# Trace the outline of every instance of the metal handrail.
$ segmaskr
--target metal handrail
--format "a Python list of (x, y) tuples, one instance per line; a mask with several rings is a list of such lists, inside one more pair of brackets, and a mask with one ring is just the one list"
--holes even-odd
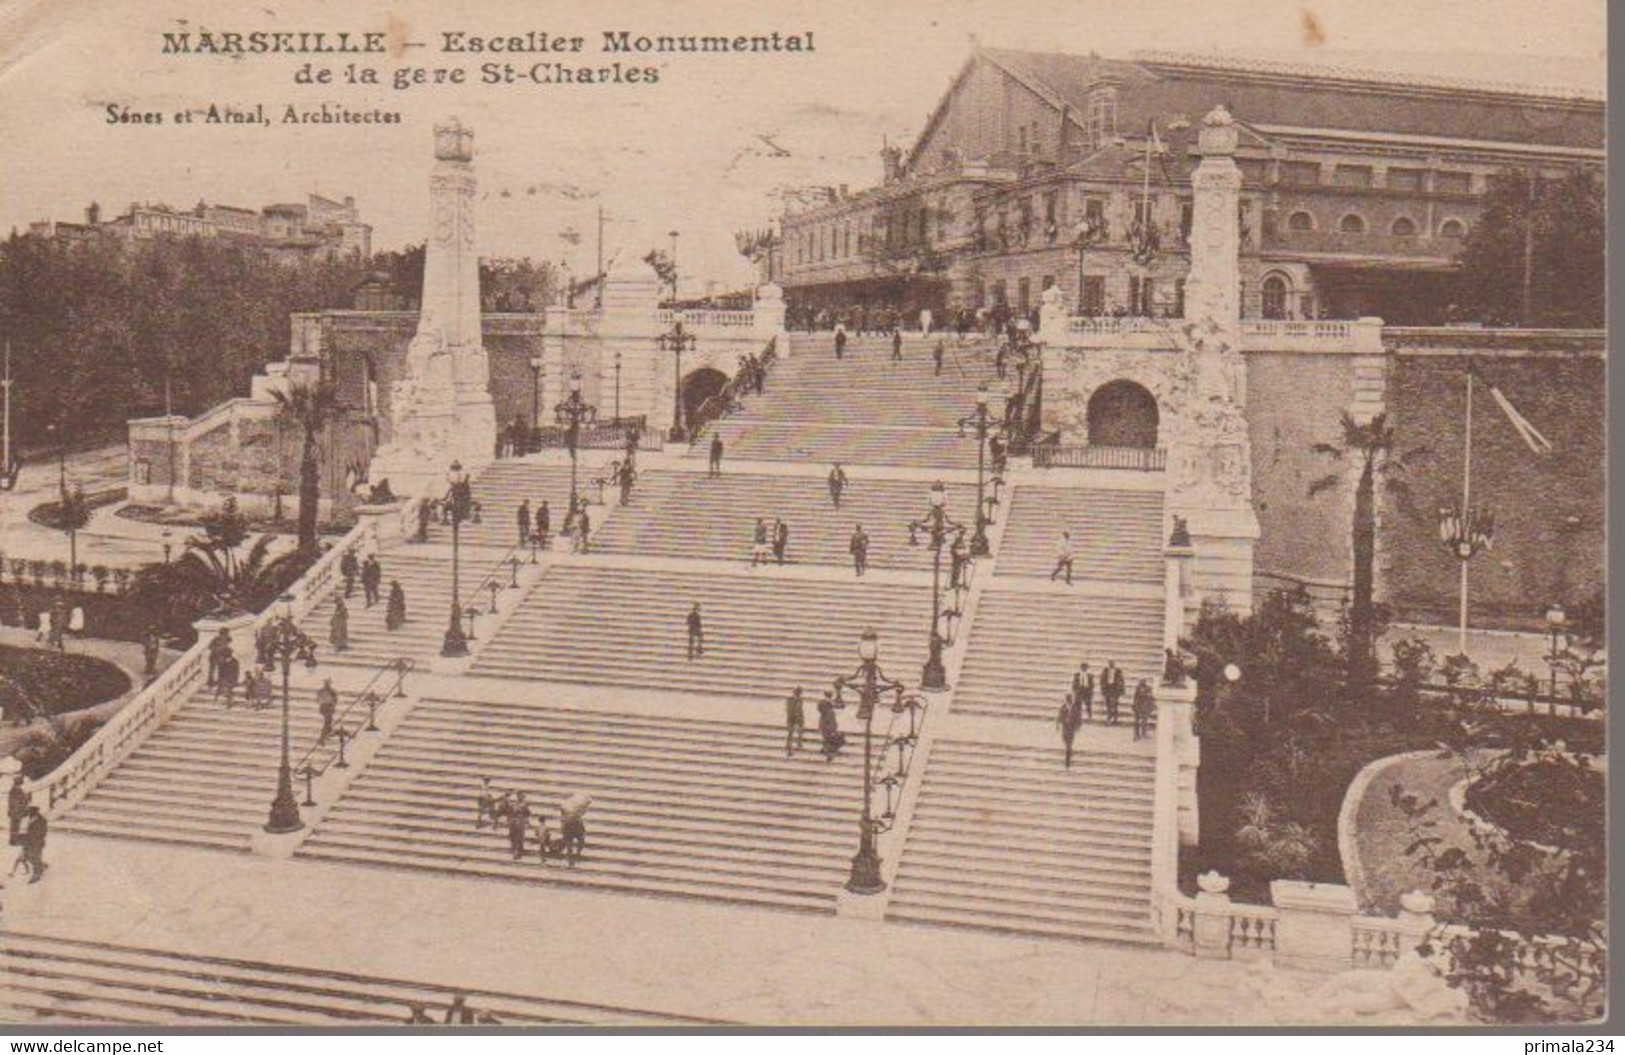
[(309, 784), (315, 777), (322, 775), (336, 762), (344, 769), (344, 745), (352, 734), (348, 732), (347, 719), (356, 707), (365, 704), (368, 708), (367, 723), (360, 731), (377, 731), (375, 718), (380, 696), (373, 689), (385, 674), (393, 673), (396, 679), (391, 698), (405, 697), (404, 684), (405, 676), (415, 668), (415, 661), (408, 657), (400, 657), (378, 667), (365, 686), (355, 692), (350, 700), (336, 715), (333, 723), (338, 746), (329, 748), (329, 758), (318, 768), (312, 760), (317, 752), (328, 745), (320, 739), (310, 747), (294, 768), (295, 772), (303, 774), (307, 781), (307, 805), (312, 805)]
[[(530, 550), (530, 542), (522, 542), (510, 547), (490, 568), (486, 575), (467, 591), (465, 600), (459, 598), (459, 604), (465, 612), (471, 610), (481, 590), (490, 590), (492, 594), (492, 605), (490, 611), (495, 611), (495, 595), (498, 590), (517, 587), (517, 569), (520, 563), (519, 552)], [(504, 568), (508, 568), (509, 583), (501, 586), (500, 577)]]

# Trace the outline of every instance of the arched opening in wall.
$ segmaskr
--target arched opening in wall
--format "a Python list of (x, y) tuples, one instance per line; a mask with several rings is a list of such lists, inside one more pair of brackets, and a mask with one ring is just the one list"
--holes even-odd
[(1391, 226), (1391, 234), (1400, 237), (1414, 236), (1417, 232), (1417, 225), (1410, 217), (1400, 216), (1394, 220)]
[(1265, 319), (1286, 319), (1291, 317), (1291, 286), (1287, 277), (1279, 273), (1273, 273), (1265, 277), (1261, 286), (1262, 314)]
[(1157, 446), (1159, 415), (1156, 399), (1146, 388), (1132, 381), (1116, 380), (1101, 386), (1091, 395), (1087, 408), (1088, 443), (1092, 446), (1152, 448)]
[(682, 381), (682, 399), (685, 417), (691, 433), (721, 415), (720, 400), (716, 398), (728, 380), (727, 375), (711, 367), (702, 367), (688, 374)]
[(1287, 223), (1288, 230), (1294, 232), (1307, 232), (1315, 230), (1313, 216), (1309, 212), (1300, 210), (1289, 215)]
[(1339, 232), (1347, 234), (1364, 234), (1367, 228), (1365, 218), (1357, 213), (1350, 213), (1343, 216), (1339, 222)]

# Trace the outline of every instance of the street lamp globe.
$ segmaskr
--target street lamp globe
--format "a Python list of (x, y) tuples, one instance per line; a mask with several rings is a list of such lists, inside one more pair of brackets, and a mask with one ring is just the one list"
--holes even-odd
[(1235, 663), (1229, 663), (1223, 669), (1223, 675), (1226, 680), (1232, 684), (1238, 681), (1242, 674), (1241, 669)]
[(460, 460), (454, 460), (448, 470), (447, 475), (448, 483), (455, 487), (460, 486), (468, 481), (469, 475), (461, 464)]
[(1548, 609), (1545, 614), (1547, 624), (1554, 632), (1560, 630), (1566, 623), (1566, 613), (1561, 603), (1553, 603)]
[(543, 358), (538, 355), (530, 357), (529, 364), (533, 371), (540, 371), (543, 365)]
[(858, 652), (861, 660), (866, 663), (876, 662), (878, 658), (878, 637), (875, 631), (867, 628), (859, 637)]
[(930, 490), (929, 497), (930, 505), (935, 509), (941, 509), (945, 505), (946, 495), (944, 484), (940, 481), (936, 481), (932, 486)]
[(989, 405), (990, 395), (985, 383), (978, 388), (976, 395), (976, 402), (979, 410), (985, 411)]

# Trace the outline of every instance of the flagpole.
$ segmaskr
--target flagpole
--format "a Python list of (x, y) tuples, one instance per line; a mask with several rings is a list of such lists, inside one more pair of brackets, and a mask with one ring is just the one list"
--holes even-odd
[[(1472, 432), (1472, 411), (1474, 380), (1473, 371), (1470, 366), (1467, 375), (1465, 409), (1463, 480), (1461, 514), (1464, 525), (1469, 523), (1470, 512)], [(1467, 649), (1468, 609), (1468, 560), (1459, 560), (1460, 570), (1460, 595), (1458, 651), (1465, 656)]]
[(4, 449), (0, 453), (0, 472), (9, 475), (12, 463), (11, 449), (10, 410), (11, 403), (10, 398), (12, 385), (11, 366), (11, 346), (7, 339), (4, 350), (4, 377), (0, 381), (0, 389), (3, 389), (3, 438), (0, 442)]

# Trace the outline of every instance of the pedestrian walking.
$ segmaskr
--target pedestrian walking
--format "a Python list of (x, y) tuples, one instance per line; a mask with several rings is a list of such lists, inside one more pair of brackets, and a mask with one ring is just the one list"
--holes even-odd
[(849, 545), (849, 550), (852, 556), (856, 576), (863, 577), (867, 568), (868, 560), (869, 538), (863, 529), (862, 524), (857, 524), (854, 529)]
[(328, 677), (317, 692), (316, 697), (317, 706), (322, 725), (318, 738), (318, 743), (325, 743), (333, 733), (333, 723), (339, 698)]
[(158, 662), (161, 654), (161, 639), (157, 630), (153, 629), (148, 632), (143, 641), (143, 673), (149, 681), (156, 675)]
[(753, 570), (758, 564), (767, 562), (770, 544), (769, 531), (765, 518), (757, 518), (754, 527), (750, 566)]
[(636, 475), (636, 471), (630, 459), (622, 462), (616, 474), (620, 491), (620, 504), (624, 506), (629, 504)]
[(831, 761), (845, 744), (846, 736), (840, 731), (836, 711), (839, 706), (830, 693), (826, 691), (818, 705), (821, 742), (821, 749), (827, 762)]
[(335, 601), (335, 605), (330, 621), (329, 642), (335, 652), (342, 652), (348, 649), (348, 610), (343, 598), (339, 597)]
[(704, 655), (704, 633), (702, 615), (699, 603), (694, 603), (686, 618), (687, 640), (687, 658), (691, 661)]
[(551, 528), (551, 516), (548, 503), (545, 499), (540, 502), (534, 517), (534, 530), (539, 548), (546, 549), (548, 545), (548, 538)]
[(715, 477), (721, 475), (724, 450), (724, 445), (720, 433), (714, 433), (709, 448), (709, 462), (708, 475)]
[(228, 645), (220, 660), (214, 698), (219, 699), (223, 694), (226, 708), (229, 709), (234, 705), (237, 686), (240, 676), (240, 664)]
[(775, 562), (782, 566), (785, 562), (789, 537), (789, 529), (787, 523), (780, 518), (775, 520), (775, 524), (772, 535), (772, 550)]
[(932, 332), (933, 326), (933, 311), (928, 307), (920, 309), (919, 316), (920, 332), (923, 334), (928, 334)]
[(939, 376), (942, 374), (945, 357), (945, 343), (943, 339), (938, 339), (933, 348), (933, 356), (934, 376)]
[(1140, 740), (1149, 735), (1149, 723), (1155, 713), (1155, 700), (1152, 688), (1147, 679), (1140, 679), (1135, 688), (1132, 700), (1133, 730), (1133, 740)]
[(362, 565), (361, 574), (366, 607), (371, 608), (381, 600), (382, 570), (376, 554), (369, 554)]
[(1073, 676), (1071, 691), (1073, 698), (1077, 700), (1082, 710), (1085, 720), (1092, 721), (1092, 707), (1095, 690), (1095, 676), (1090, 672), (1088, 662), (1083, 662)]
[(843, 360), (847, 342), (847, 335), (843, 325), (837, 325), (834, 335), (834, 350), (836, 360)]
[(513, 860), (517, 861), (522, 859), (525, 849), (527, 832), (530, 827), (532, 817), (525, 791), (519, 791), (510, 806), (506, 818), (510, 847)]
[(802, 686), (796, 686), (786, 700), (786, 731), (785, 754), (788, 759), (794, 752), (802, 747), (805, 733), (805, 718), (803, 692)]
[(1122, 670), (1116, 666), (1115, 661), (1109, 661), (1101, 674), (1100, 687), (1106, 706), (1106, 719), (1108, 725), (1119, 725), (1120, 714), (1119, 709), (1121, 700), (1126, 688), (1125, 677)]
[(8, 792), (8, 844), (16, 846), (21, 845), (22, 836), (29, 809), (31, 805), (31, 799), (25, 787), (25, 776), (20, 771), (15, 776)]
[(43, 857), (48, 831), (48, 821), (38, 806), (29, 806), (22, 836), (20, 862), (30, 874), (29, 882), (34, 883), (39, 881), (48, 867)]
[(389, 598), (386, 609), (385, 624), (386, 630), (391, 631), (398, 630), (407, 620), (406, 596), (402, 587), (398, 580), (392, 580)]
[(1073, 541), (1069, 531), (1063, 529), (1058, 543), (1056, 563), (1049, 578), (1052, 582), (1064, 573), (1065, 583), (1071, 586), (1075, 553)]
[(497, 815), (498, 797), (492, 786), (490, 777), (482, 775), (480, 788), (476, 796), (476, 813), (475, 826), (477, 830), (496, 825), (498, 819)]
[(576, 540), (578, 552), (585, 554), (589, 552), (592, 526), (590, 517), (587, 510), (584, 498), (577, 512), (576, 525)]
[(836, 461), (831, 469), (828, 478), (828, 485), (833, 508), (840, 509), (842, 497), (848, 483), (848, 479), (840, 463)]
[(960, 529), (955, 535), (949, 549), (950, 561), (950, 573), (949, 586), (950, 590), (958, 590), (966, 584), (966, 572), (969, 561), (969, 552), (965, 540), (964, 530)]
[(344, 598), (353, 597), (354, 587), (361, 568), (353, 549), (346, 549), (340, 561), (340, 569), (344, 582)]
[(531, 536), (531, 512), (529, 503), (526, 499), (521, 501), (516, 513), (516, 521), (518, 544), (522, 546), (528, 542)]
[(211, 687), (216, 685), (218, 681), (221, 660), (225, 654), (231, 652), (231, 641), (229, 632), (222, 626), (210, 641), (208, 657), (208, 675), (206, 685)]
[(573, 867), (580, 861), (584, 853), (587, 836), (584, 819), (585, 811), (591, 802), (590, 798), (577, 795), (570, 798), (560, 805), (560, 820), (563, 852), (568, 866)]
[(1057, 726), (1062, 736), (1064, 747), (1064, 767), (1070, 770), (1074, 751), (1074, 741), (1078, 730), (1083, 723), (1081, 704), (1075, 696), (1069, 695), (1060, 708), (1057, 718)]
[(891, 341), (892, 351), (891, 357), (892, 361), (902, 361), (902, 348), (903, 340), (900, 328), (894, 328), (892, 332), (892, 337)]

